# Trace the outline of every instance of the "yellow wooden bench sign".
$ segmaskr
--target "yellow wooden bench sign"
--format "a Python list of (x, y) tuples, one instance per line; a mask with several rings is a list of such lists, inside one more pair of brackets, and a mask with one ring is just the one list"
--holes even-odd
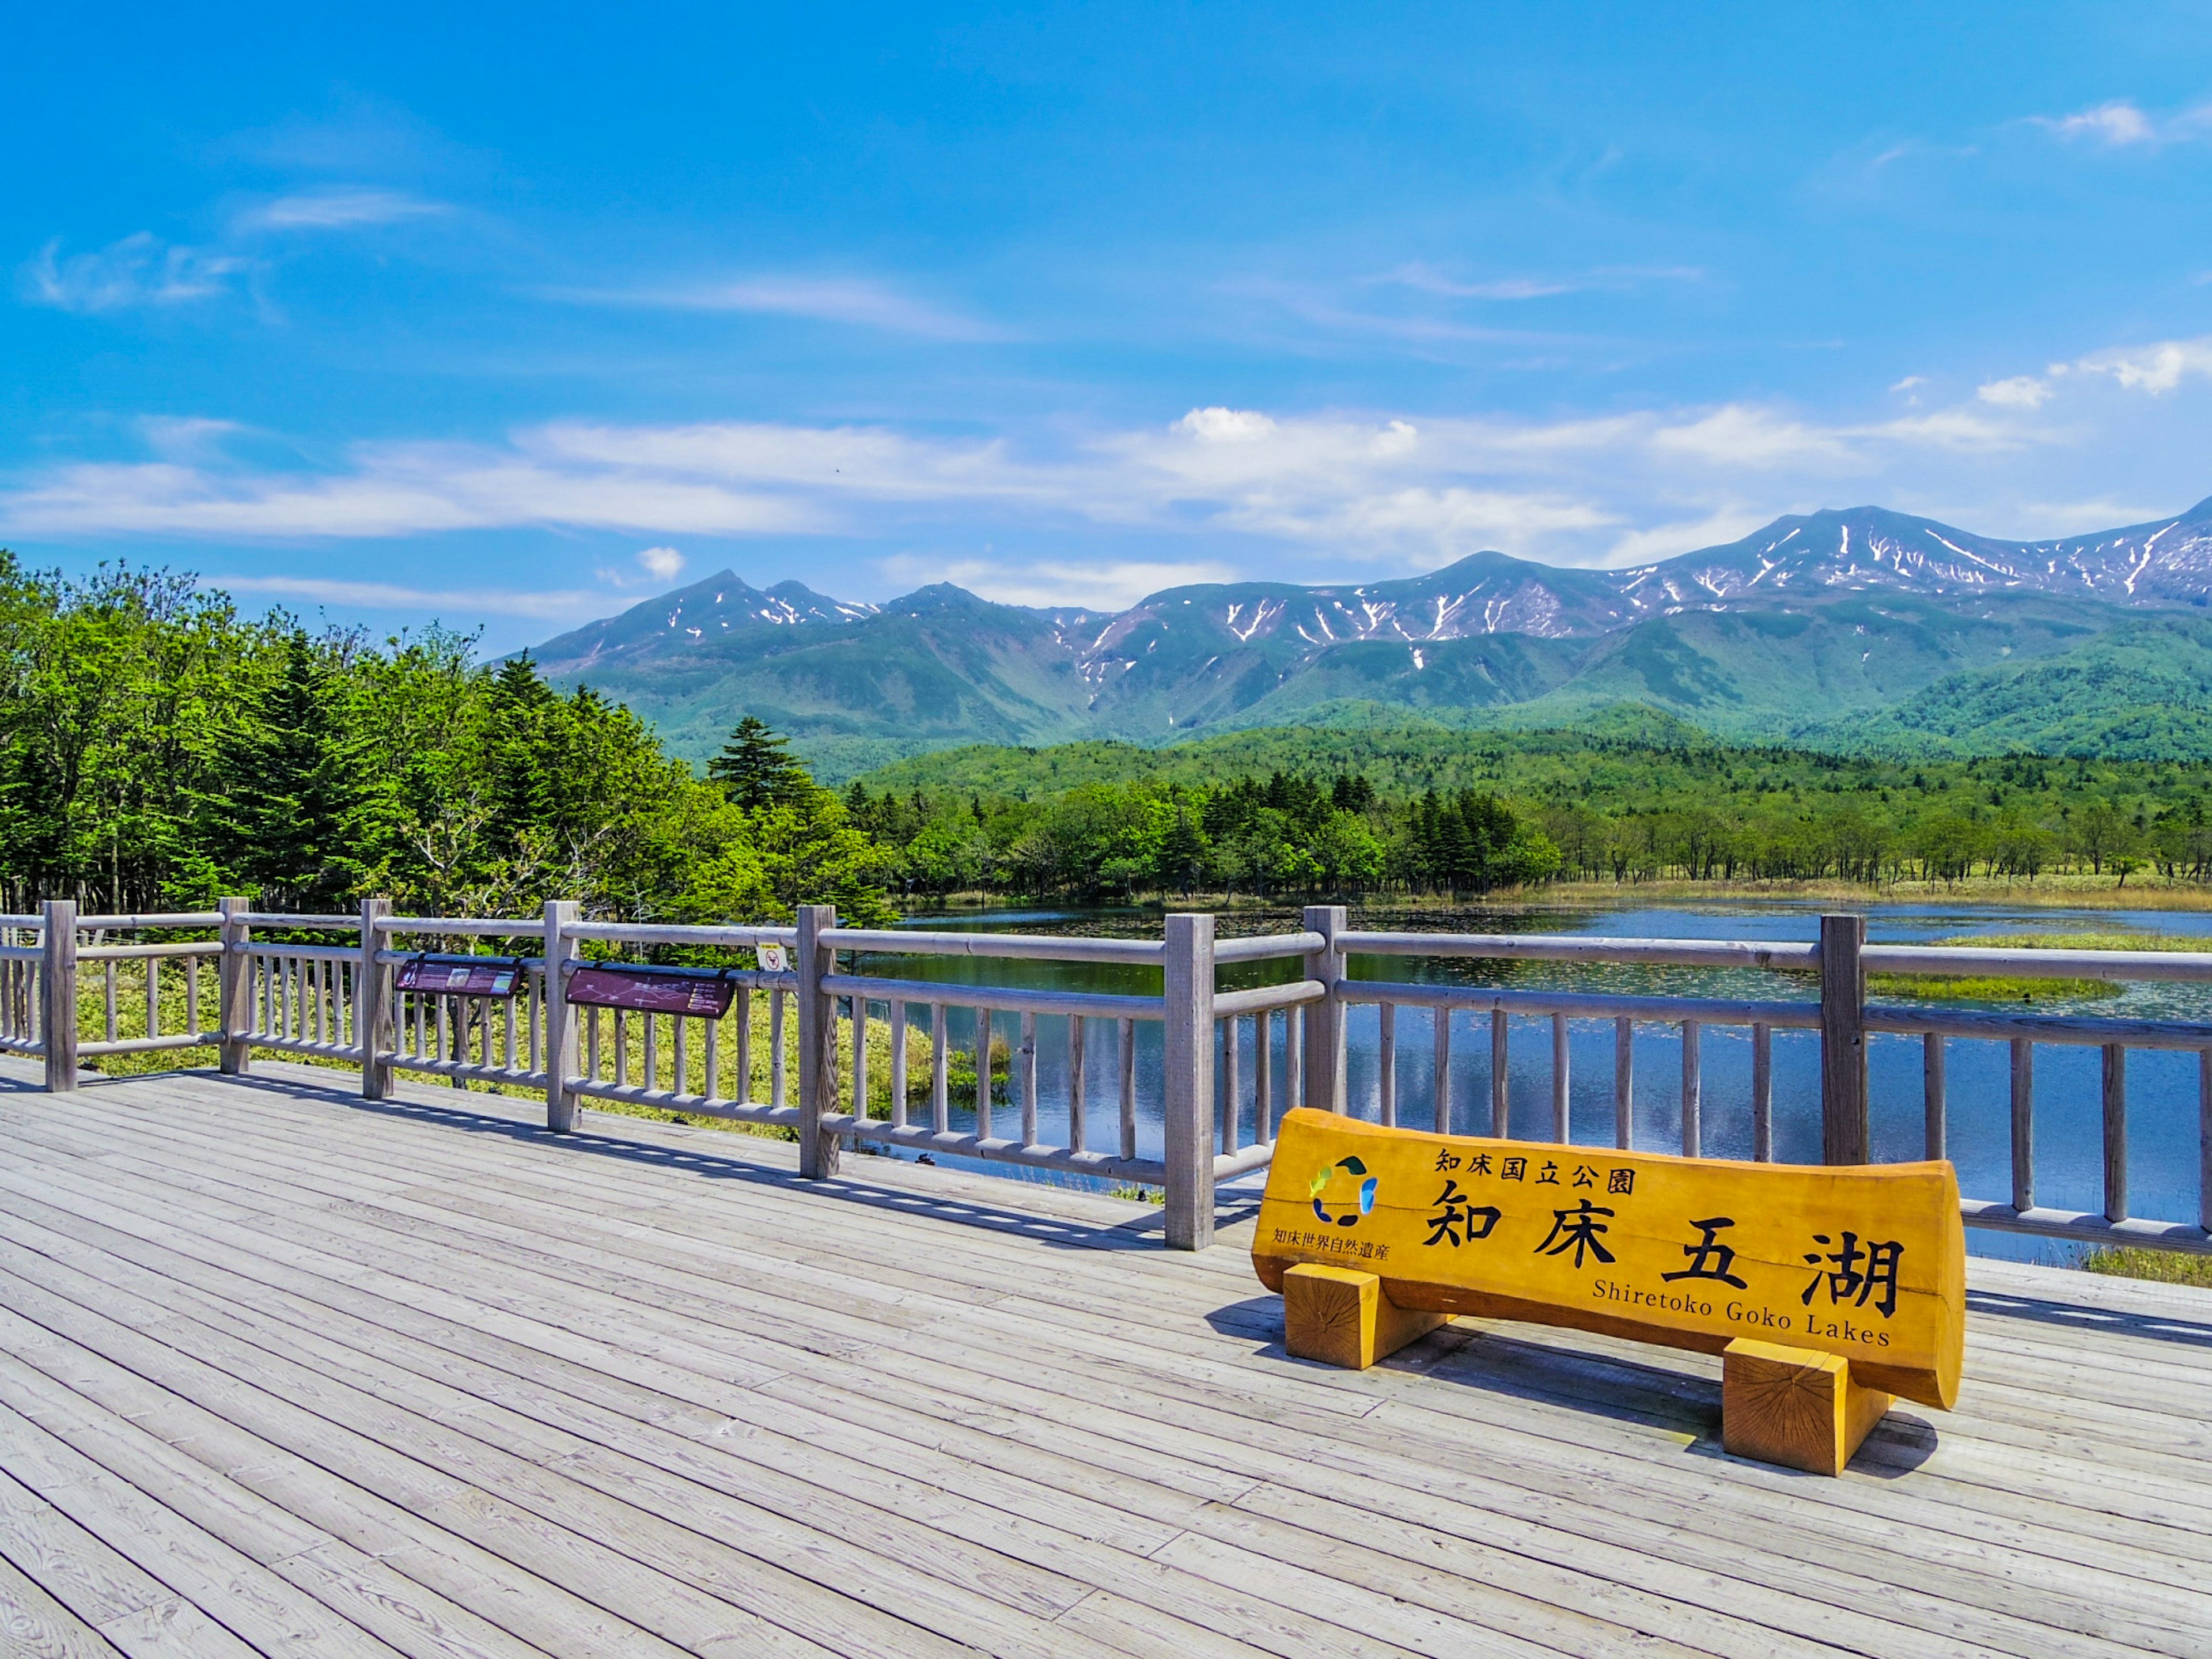
[(1831, 1167), (1760, 1164), (1387, 1129), (1324, 1112), (1298, 1109), (1282, 1120), (1255, 1235), (1253, 1262), (1263, 1284), (1285, 1295), (1286, 1341), (1293, 1355), (1364, 1367), (1458, 1313), (1569, 1327), (1723, 1355), (1723, 1439), (1730, 1451), (1837, 1474), (1895, 1395), (1947, 1410), (1957, 1397), (1964, 1340), (1964, 1246), (1955, 1174), (1948, 1163)]

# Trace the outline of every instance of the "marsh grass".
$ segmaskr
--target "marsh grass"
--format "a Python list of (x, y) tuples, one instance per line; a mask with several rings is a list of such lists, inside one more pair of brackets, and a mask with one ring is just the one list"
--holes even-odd
[(2160, 1282), (2212, 1288), (2212, 1257), (2130, 1246), (2101, 1247), (2088, 1253), (2079, 1264), (2083, 1270), (2097, 1273)]
[[(1871, 994), (1919, 1000), (2030, 1003), (2112, 997), (2121, 994), (2124, 988), (2118, 983), (2100, 980), (1978, 975), (1959, 976), (1875, 972), (1868, 976)], [(1937, 945), (2010, 950), (2064, 950), (2191, 952), (2204, 951), (2212, 940), (2150, 933), (2110, 931), (1954, 936), (1930, 942)]]

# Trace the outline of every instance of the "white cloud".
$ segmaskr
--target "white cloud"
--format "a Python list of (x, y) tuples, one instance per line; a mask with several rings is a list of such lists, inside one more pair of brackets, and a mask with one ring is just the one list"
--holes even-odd
[(143, 306), (169, 307), (215, 299), (233, 291), (237, 279), (254, 268), (254, 261), (238, 254), (166, 243), (150, 233), (137, 233), (97, 251), (63, 258), (59, 239), (49, 242), (23, 271), (27, 295), (33, 302), (76, 313), (100, 313)]
[(777, 315), (857, 326), (944, 342), (980, 342), (1009, 338), (1006, 331), (987, 322), (921, 301), (879, 283), (857, 279), (769, 276), (712, 283), (618, 290), (545, 289), (545, 297), (585, 304)]
[(2045, 128), (2063, 140), (2088, 143), (2107, 149), (2156, 148), (2197, 140), (2212, 131), (2212, 104), (2197, 106), (2164, 118), (2143, 111), (2132, 101), (2122, 98), (2063, 117), (2032, 117), (2033, 124)]
[(1998, 407), (2033, 410), (2042, 405), (2052, 397), (2052, 388), (2045, 382), (2030, 375), (2017, 375), (1985, 383), (1977, 387), (1977, 396), (1981, 401)]
[(2160, 395), (2174, 391), (2186, 377), (2212, 375), (2212, 336), (2195, 339), (2162, 342), (2139, 347), (2114, 349), (2079, 358), (2073, 366), (2082, 372), (2110, 374), (2122, 387)]
[(411, 219), (444, 215), (453, 211), (448, 205), (396, 191), (364, 187), (337, 187), (279, 198), (240, 216), (238, 222), (241, 228), (274, 230), (316, 229), (344, 229), (389, 224)]
[(1927, 384), (1928, 377), (1916, 374), (1909, 374), (1892, 384), (1887, 390), (1893, 393), (1909, 392), (1920, 386)]
[(0, 498), (0, 520), (18, 532), (54, 535), (149, 533), (185, 536), (374, 538), (528, 525), (732, 535), (819, 531), (831, 527), (822, 514), (804, 501), (640, 471), (560, 468), (538, 464), (508, 451), (441, 445), (365, 445), (356, 448), (352, 471), (332, 474), (261, 472), (153, 463), (79, 465), (61, 469), (34, 485)]
[(1214, 406), (1193, 409), (1175, 423), (1175, 428), (1208, 442), (1249, 442), (1263, 438), (1278, 429), (1273, 418), (1258, 412)]
[(266, 576), (222, 574), (201, 578), (201, 586), (235, 592), (258, 593), (374, 611), (447, 612), (457, 615), (490, 614), (547, 620), (561, 620), (588, 615), (603, 603), (603, 596), (586, 590), (537, 592), (505, 589), (430, 590), (381, 583), (283, 575)]
[(1748, 404), (1731, 404), (1691, 421), (1664, 426), (1652, 434), (1652, 445), (1662, 453), (1719, 465), (1769, 467), (1812, 461), (1834, 462), (1849, 454), (1844, 435)]
[(2130, 100), (2118, 100), (2058, 118), (2036, 118), (2039, 125), (2044, 125), (2063, 138), (2087, 140), (2114, 147), (2154, 143), (2158, 136), (2149, 118)]
[[(1869, 423), (1824, 423), (1778, 406), (1746, 403), (1553, 420), (1280, 412), (1202, 404), (1170, 422), (1056, 440), (1053, 431), (954, 439), (874, 424), (817, 426), (734, 422), (660, 426), (558, 422), (473, 443), (361, 443), (319, 470), (257, 465), (220, 422), (176, 421), (147, 428), (149, 458), (61, 465), (0, 484), (0, 533), (49, 538), (384, 538), (520, 527), (620, 532), (645, 548), (600, 575), (615, 586), (672, 581), (683, 568), (672, 544), (696, 536), (890, 536), (927, 543), (997, 523), (1049, 534), (1102, 532), (1194, 546), (1201, 537), (1275, 550), (1274, 559), (1426, 568), (1486, 548), (1565, 563), (1634, 562), (1740, 534), (1775, 511), (1872, 499), (1925, 511), (1938, 504), (1911, 486), (1919, 477), (1954, 507), (1958, 491), (2021, 456), (2079, 440), (2027, 399), (1999, 394)], [(1102, 604), (1127, 585), (1162, 586), (1150, 557), (988, 568), (997, 592)], [(2182, 372), (2150, 357), (2105, 366), (2154, 388)], [(2062, 487), (2035, 473), (2038, 493)]]
[(1602, 563), (1612, 568), (1632, 567), (1665, 559), (1689, 550), (1723, 544), (1741, 539), (1778, 515), (1771, 507), (1762, 511), (1731, 505), (1698, 518), (1652, 525), (1621, 534), (1612, 544)]

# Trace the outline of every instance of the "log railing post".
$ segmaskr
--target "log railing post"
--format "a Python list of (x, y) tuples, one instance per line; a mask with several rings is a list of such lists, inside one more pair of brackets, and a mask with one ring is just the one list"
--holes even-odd
[(388, 1097), (392, 1079), (391, 1064), (380, 1057), (386, 1048), (386, 1032), (392, 1023), (392, 970), (379, 961), (386, 937), (376, 927), (377, 920), (391, 914), (391, 900), (371, 897), (362, 902), (360, 953), (355, 969), (353, 1006), (353, 1037), (362, 1054), (362, 1096), (366, 1100), (381, 1100)]
[(1346, 1006), (1340, 1000), (1346, 963), (1335, 939), (1346, 927), (1347, 908), (1339, 906), (1307, 906), (1304, 912), (1304, 930), (1321, 934), (1327, 943), (1304, 958), (1304, 977), (1323, 983), (1328, 993), (1322, 1000), (1304, 1005), (1303, 1014), (1304, 1029), (1304, 1105), (1340, 1114), (1347, 1109)]
[[(798, 906), (797, 976), (799, 1058), (799, 1174), (809, 1180), (835, 1178), (839, 1168), (840, 1144), (836, 1134), (821, 1128), (821, 1119), (837, 1111), (837, 1030), (833, 998), (821, 990), (821, 979), (833, 969), (834, 947), (822, 941), (819, 935), (836, 927), (836, 912), (831, 905)], [(981, 1064), (982, 1087), (988, 1088), (988, 1055)]]
[[(577, 1100), (570, 1090), (570, 1081), (579, 1074), (575, 1022), (567, 1000), (565, 965), (569, 954), (565, 928), (578, 919), (579, 907), (575, 901), (549, 900), (544, 908), (543, 980), (541, 1000), (547, 1127), (550, 1133), (566, 1133), (574, 1131)], [(679, 1090), (685, 1081), (678, 1078)]]
[(1181, 913), (1166, 916), (1164, 983), (1164, 1090), (1165, 1154), (1165, 1242), (1170, 1249), (1197, 1250), (1211, 1247), (1213, 1229), (1214, 961), (1214, 917), (1209, 913)]
[(225, 1075), (243, 1075), (248, 1072), (252, 1024), (252, 978), (251, 957), (247, 951), (251, 930), (242, 917), (251, 910), (250, 902), (243, 896), (219, 897), (216, 906), (222, 917), (220, 933), (223, 951), (219, 959), (218, 985), (219, 990), (220, 1070)]
[(1820, 938), (1823, 1163), (1834, 1165), (1863, 1164), (1869, 1161), (1868, 1059), (1864, 1028), (1865, 973), (1862, 957), (1866, 930), (1863, 915), (1848, 914), (1822, 916)]
[(42, 1018), (46, 1087), (48, 1092), (72, 1091), (77, 1085), (77, 906), (73, 900), (49, 900), (42, 906)]

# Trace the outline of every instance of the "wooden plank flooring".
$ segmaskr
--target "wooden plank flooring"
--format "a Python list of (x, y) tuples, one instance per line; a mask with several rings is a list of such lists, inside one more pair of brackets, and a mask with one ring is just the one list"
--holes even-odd
[(1894, 1411), (1838, 1481), (1731, 1460), (1719, 1449), (1717, 1362), (1575, 1334), (1462, 1321), (1364, 1375), (1292, 1362), (1244, 1253), (1249, 1215), (1228, 1208), (1220, 1247), (1200, 1258), (1161, 1250), (1158, 1209), (1047, 1187), (851, 1156), (839, 1182), (799, 1182), (789, 1144), (589, 1113), (573, 1138), (544, 1136), (529, 1103), (420, 1086), (378, 1108), (351, 1097), (351, 1074), (272, 1065), (246, 1081), (195, 1073), (94, 1083), (57, 1098), (0, 1066), (0, 1651), (9, 1655), (812, 1656), (2212, 1656), (2212, 1294), (1977, 1261), (1966, 1386), (1959, 1412)]

